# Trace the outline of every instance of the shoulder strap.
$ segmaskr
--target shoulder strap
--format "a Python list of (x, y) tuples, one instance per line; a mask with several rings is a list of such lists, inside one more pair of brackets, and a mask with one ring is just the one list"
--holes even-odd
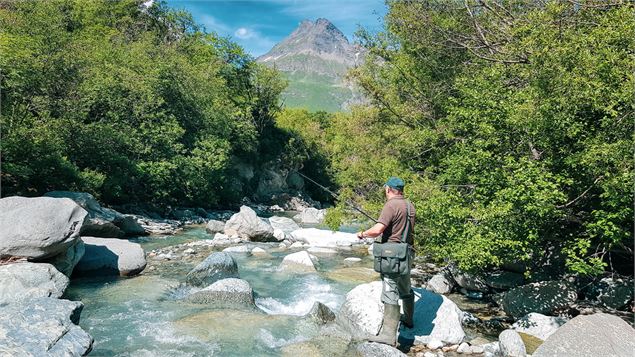
[(409, 233), (411, 224), (410, 215), (410, 201), (405, 199), (406, 203), (407, 210), (406, 220), (406, 224), (402, 233), (401, 242), (405, 243), (407, 242), (407, 238)]

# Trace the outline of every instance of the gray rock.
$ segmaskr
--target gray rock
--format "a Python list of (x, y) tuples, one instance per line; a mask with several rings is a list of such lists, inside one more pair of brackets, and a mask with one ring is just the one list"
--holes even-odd
[(59, 271), (68, 277), (72, 275), (74, 268), (81, 259), (85, 253), (85, 246), (84, 242), (79, 238), (75, 243), (64, 252), (57, 255), (51, 258), (48, 258), (43, 261), (51, 264)]
[(497, 357), (502, 356), (500, 345), (501, 344), (497, 341), (489, 343), (488, 343), (481, 346), (483, 349), (483, 353), (484, 357)]
[(273, 195), (287, 191), (288, 187), (283, 172), (277, 169), (273, 168), (266, 168), (260, 172), (259, 179), (255, 194), (258, 198), (263, 199), (270, 199)]
[(242, 308), (255, 309), (255, 305), (253, 291), (248, 282), (244, 280), (235, 278), (228, 278), (219, 280), (199, 291), (188, 296), (185, 300), (189, 302), (208, 305), (217, 308)]
[(190, 271), (186, 277), (187, 284), (197, 286), (208, 286), (219, 280), (229, 278), (239, 278), (238, 268), (236, 263), (230, 254), (223, 252), (214, 252)]
[(315, 302), (312, 308), (307, 315), (307, 316), (315, 321), (319, 324), (325, 324), (333, 321), (336, 319), (336, 315), (332, 312), (330, 308), (320, 302)]
[(546, 340), (551, 335), (561, 326), (565, 324), (567, 320), (560, 317), (547, 316), (537, 313), (531, 313), (516, 321), (511, 327), (518, 332), (521, 332), (538, 338), (542, 340)]
[[(74, 201), (88, 212), (88, 219), (82, 227), (80, 234), (84, 236), (105, 237), (112, 238), (125, 236), (128, 233), (121, 228), (127, 229), (133, 225), (133, 222), (122, 214), (112, 209), (101, 206), (91, 194), (83, 192), (59, 191), (52, 191), (45, 194), (46, 197), (68, 198)], [(133, 227), (133, 231), (137, 232), (139, 229), (138, 224)]]
[(489, 288), (482, 277), (472, 274), (464, 272), (459, 269), (454, 265), (450, 265), (449, 269), (453, 278), (457, 285), (468, 290), (475, 291), (483, 292), (487, 293), (490, 289)]
[(499, 271), (490, 273), (485, 276), (485, 283), (489, 286), (493, 288), (506, 290), (520, 286), (524, 284), (525, 280), (523, 274), (516, 273), (507, 271)]
[(314, 263), (317, 259), (316, 257), (311, 255), (305, 251), (301, 251), (299, 252), (290, 254), (284, 257), (281, 263), (280, 262), (279, 270), (282, 270), (296, 272), (315, 272), (316, 270)]
[(251, 249), (251, 247), (247, 245), (240, 245), (238, 246), (233, 246), (223, 249), (223, 252), (230, 253), (242, 253), (246, 254), (250, 253)]
[[(400, 333), (400, 340), (404, 340), (410, 343), (421, 344), (426, 344), (434, 340), (449, 344), (456, 344), (462, 342), (465, 336), (461, 323), (462, 317), (462, 312), (454, 303), (444, 296), (436, 294), (421, 288), (413, 288), (415, 295), (414, 329), (403, 329)], [(359, 285), (347, 294), (344, 302), (337, 315), (337, 322), (346, 328), (357, 338), (366, 338), (371, 335), (376, 335), (380, 329), (383, 317), (383, 305), (381, 301), (382, 283), (378, 281)]]
[(635, 349), (635, 329), (617, 316), (601, 313), (590, 315), (580, 315), (567, 322), (554, 333), (541, 345), (537, 349), (532, 356), (536, 357), (594, 356), (616, 357), (633, 356)]
[(395, 348), (384, 344), (369, 342), (365, 342), (358, 345), (357, 350), (358, 356), (367, 357), (406, 357), (407, 355)]
[(131, 215), (123, 215), (123, 219), (118, 223), (119, 228), (128, 236), (141, 236), (149, 234), (149, 233), (137, 220), (135, 216)]
[(518, 333), (513, 330), (504, 330), (499, 336), (499, 342), (502, 355), (506, 357), (524, 357), (527, 355), (524, 343), (522, 339)]
[(471, 354), (471, 352), (470, 345), (466, 342), (464, 342), (460, 344), (457, 350), (457, 353), (464, 354)]
[(290, 233), (301, 228), (293, 219), (285, 217), (275, 216), (269, 217), (269, 222), (274, 229), (279, 229), (286, 233)]
[(51, 257), (64, 252), (78, 240), (80, 231), (87, 215), (86, 211), (70, 199), (62, 198), (63, 199), (45, 197), (31, 198), (13, 196), (0, 199), (0, 258), (16, 256), (34, 259), (41, 259)]
[(77, 302), (52, 298), (38, 298), (31, 300), (19, 302), (0, 307), (0, 354), (10, 356), (82, 356), (90, 352), (94, 339), (77, 325), (83, 306), (81, 302)]
[(211, 220), (207, 223), (206, 227), (206, 231), (211, 234), (220, 233), (224, 232), (225, 222), (220, 221), (216, 220)]
[(123, 240), (111, 238), (82, 237), (85, 247), (85, 254), (75, 267), (74, 272), (80, 275), (109, 275), (132, 276), (142, 272), (146, 265), (145, 253), (139, 244)]
[(23, 262), (0, 266), (0, 305), (3, 305), (18, 301), (44, 297), (49, 297), (58, 298), (62, 296), (69, 283), (69, 278), (58, 271), (51, 264)]
[(577, 293), (574, 287), (569, 283), (562, 281), (550, 281), (546, 282), (533, 283), (512, 289), (505, 293), (500, 301), (501, 306), (508, 315), (518, 318), (533, 312), (549, 315), (553, 313), (557, 310), (569, 307), (574, 304), (577, 298)]
[(296, 172), (292, 172), (287, 175), (286, 182), (289, 188), (300, 191), (304, 188), (305, 183), (303, 178)]
[(451, 292), (455, 285), (455, 283), (449, 273), (443, 270), (436, 274), (427, 282), (426, 289), (427, 289), (439, 294), (447, 294)]
[(261, 242), (274, 241), (278, 241), (274, 234), (273, 227), (266, 221), (258, 217), (254, 210), (246, 206), (241, 206), (240, 212), (233, 215), (226, 223), (224, 229), (226, 235), (231, 236), (237, 235), (244, 239)]
[(300, 221), (305, 224), (317, 224), (322, 223), (325, 217), (326, 210), (321, 210), (311, 207), (310, 207), (303, 210), (300, 214)]

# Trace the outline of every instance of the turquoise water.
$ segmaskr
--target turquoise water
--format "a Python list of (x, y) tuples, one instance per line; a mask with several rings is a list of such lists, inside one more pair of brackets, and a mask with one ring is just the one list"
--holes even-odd
[[(85, 305), (79, 324), (95, 338), (94, 348), (90, 356), (264, 356), (295, 355), (304, 348), (307, 341), (319, 336), (323, 332), (310, 319), (302, 318), (317, 300), (337, 311), (343, 302), (345, 294), (356, 285), (375, 278), (367, 272), (372, 262), (362, 253), (353, 252), (329, 256), (319, 256), (318, 272), (310, 274), (288, 274), (276, 270), (283, 256), (290, 253), (267, 246), (272, 253), (264, 258), (235, 253), (241, 278), (250, 283), (256, 295), (256, 304), (263, 311), (255, 312), (210, 309), (202, 305), (190, 304), (177, 300), (174, 293), (185, 279), (185, 274), (210, 253), (206, 251), (191, 258), (157, 262), (150, 259), (148, 268), (139, 276), (133, 278), (93, 279), (86, 278), (73, 280), (66, 294), (67, 298), (82, 301)], [(211, 237), (205, 233), (203, 227), (194, 227), (174, 236), (138, 239), (146, 251)], [(365, 260), (351, 268), (342, 261), (346, 256), (359, 256)]]

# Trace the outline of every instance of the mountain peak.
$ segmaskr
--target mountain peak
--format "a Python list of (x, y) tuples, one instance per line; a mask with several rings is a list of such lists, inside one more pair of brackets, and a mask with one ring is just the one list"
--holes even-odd
[(271, 62), (286, 57), (300, 54), (309, 55), (313, 55), (349, 65), (354, 65), (356, 59), (355, 54), (357, 51), (349, 42), (345, 35), (333, 24), (327, 19), (323, 18), (319, 18), (313, 21), (307, 19), (300, 22), (299, 26), (287, 37), (282, 41), (276, 45), (266, 54), (257, 59), (261, 62)]

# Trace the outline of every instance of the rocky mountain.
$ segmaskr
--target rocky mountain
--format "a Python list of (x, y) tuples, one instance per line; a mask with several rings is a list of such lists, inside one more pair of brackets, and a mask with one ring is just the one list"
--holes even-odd
[(320, 18), (315, 21), (305, 20), (287, 37), (282, 41), (274, 46), (269, 52), (259, 57), (257, 61), (279, 70), (285, 74), (290, 82), (284, 97), (285, 105), (289, 107), (305, 107), (311, 110), (319, 110), (336, 111), (344, 109), (351, 103), (358, 101), (360, 97), (351, 84), (346, 81), (344, 77), (349, 69), (361, 63), (364, 57), (364, 52), (363, 48), (350, 43), (344, 34), (327, 19)]

